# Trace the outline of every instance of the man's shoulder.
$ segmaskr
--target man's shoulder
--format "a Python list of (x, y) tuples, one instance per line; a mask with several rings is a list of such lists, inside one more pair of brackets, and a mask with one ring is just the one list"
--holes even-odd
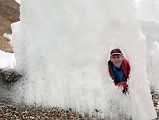
[(111, 60), (109, 60), (108, 62), (108, 66), (110, 64), (112, 64)]
[(128, 60), (124, 58), (123, 61), (125, 63), (129, 63), (129, 61)]
[(108, 61), (108, 66), (111, 67), (112, 67), (113, 63), (112, 64), (111, 60)]
[(124, 67), (128, 66), (129, 68), (130, 65), (128, 60), (124, 58), (123, 62), (123, 66), (126, 66)]

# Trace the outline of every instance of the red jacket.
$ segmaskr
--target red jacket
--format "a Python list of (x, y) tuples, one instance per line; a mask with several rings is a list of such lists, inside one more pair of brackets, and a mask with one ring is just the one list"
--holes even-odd
[[(122, 62), (122, 66), (124, 73), (126, 77), (126, 81), (122, 82), (115, 84), (115, 85), (119, 86), (123, 83), (124, 84), (126, 84), (125, 86), (129, 87), (127, 86), (126, 82), (127, 82), (128, 78), (129, 78), (130, 70), (130, 66), (128, 61), (124, 58)], [(113, 63), (109, 60), (108, 63), (109, 69), (109, 73), (112, 79), (114, 80), (114, 77), (112, 67)]]

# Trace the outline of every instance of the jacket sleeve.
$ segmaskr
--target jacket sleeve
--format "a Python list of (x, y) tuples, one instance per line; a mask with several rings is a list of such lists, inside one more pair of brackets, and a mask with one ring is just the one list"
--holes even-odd
[(110, 77), (114, 80), (113, 73), (111, 66), (111, 61), (108, 61), (108, 65), (109, 73)]
[(131, 67), (130, 69), (130, 65), (128, 61), (128, 60), (125, 59), (124, 62), (125, 62), (125, 66), (124, 70), (125, 68), (125, 73), (127, 78), (126, 83), (128, 81), (130, 73)]
[(126, 79), (129, 79), (130, 72), (131, 68), (129, 62), (127, 60), (127, 74), (128, 78)]
[(112, 79), (113, 79), (112, 71), (110, 67), (109, 68), (109, 73)]

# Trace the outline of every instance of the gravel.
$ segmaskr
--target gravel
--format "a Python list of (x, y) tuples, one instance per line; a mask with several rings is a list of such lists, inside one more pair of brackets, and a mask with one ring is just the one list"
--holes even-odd
[[(79, 114), (75, 112), (70, 108), (69, 108), (66, 110), (56, 107), (49, 107), (47, 108), (39, 106), (34, 105), (32, 106), (23, 105), (19, 105), (7, 100), (0, 100), (0, 120), (88, 120), (92, 119), (87, 115), (89, 114), (85, 114), (82, 116)], [(101, 120), (100, 118), (97, 120)]]

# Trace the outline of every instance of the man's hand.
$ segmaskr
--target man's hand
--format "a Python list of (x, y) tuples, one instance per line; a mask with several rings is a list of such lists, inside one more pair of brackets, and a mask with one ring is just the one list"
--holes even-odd
[(126, 82), (121, 82), (116, 85), (117, 86), (120, 88), (121, 88), (121, 89), (124, 94), (128, 93), (129, 94), (128, 90), (128, 86)]

